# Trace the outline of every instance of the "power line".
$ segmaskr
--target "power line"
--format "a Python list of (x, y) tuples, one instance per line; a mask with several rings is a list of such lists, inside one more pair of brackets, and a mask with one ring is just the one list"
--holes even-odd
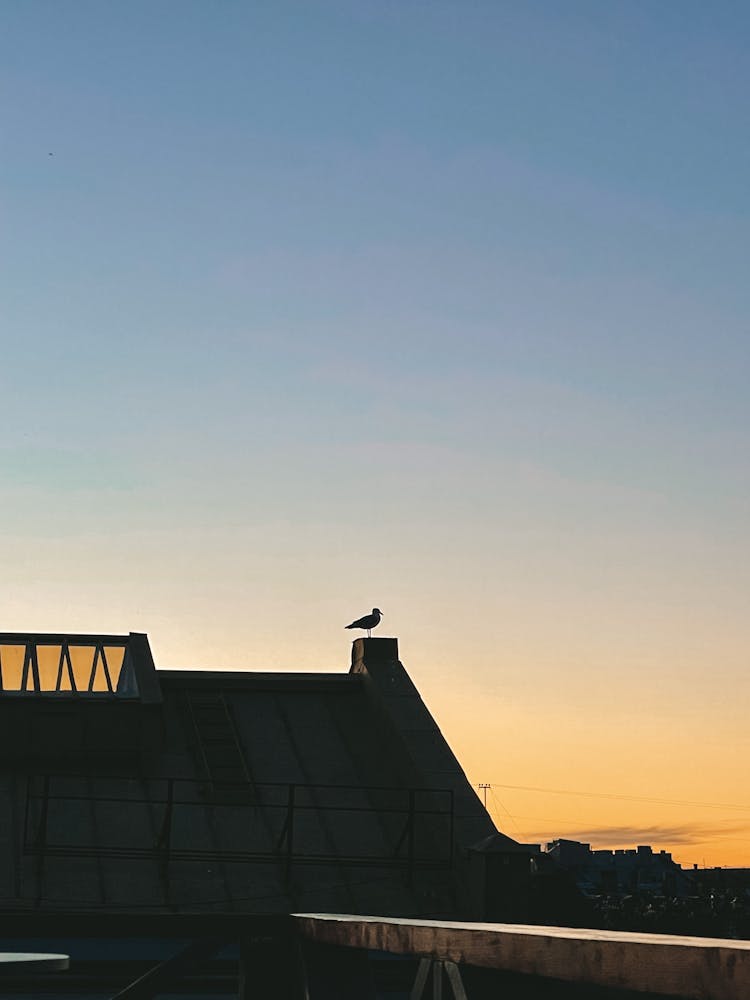
[(750, 804), (724, 803), (672, 799), (638, 796), (616, 793), (607, 793), (558, 789), (534, 786), (513, 785), (495, 782), (491, 782), (488, 786), (513, 790), (534, 792), (547, 794), (566, 795), (594, 798), (610, 799), (668, 805), (702, 807), (720, 809), (733, 809), (743, 811), (750, 811)]
[(495, 792), (491, 784), (489, 787), (493, 802), (500, 806), (507, 815), (514, 828), (516, 833), (521, 841), (526, 840), (525, 836), (519, 828), (517, 824), (516, 819), (510, 812), (499, 797)]

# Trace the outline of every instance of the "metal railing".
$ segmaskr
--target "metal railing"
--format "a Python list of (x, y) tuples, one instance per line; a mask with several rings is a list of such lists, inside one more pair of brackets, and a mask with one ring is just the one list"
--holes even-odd
[[(410, 874), (416, 870), (450, 868), (453, 862), (454, 806), (452, 790), (282, 782), (266, 783), (208, 782), (187, 778), (142, 778), (57, 774), (29, 775), (25, 807), (23, 852), (44, 857), (67, 856), (131, 859), (154, 859), (167, 867), (171, 861), (246, 863), (282, 862), (288, 874), (293, 864), (339, 863), (404, 869)], [(200, 846), (197, 811), (209, 814), (214, 827), (225, 832), (223, 847)], [(153, 835), (138, 837), (138, 817), (143, 830), (147, 818)], [(362, 839), (369, 841), (370, 849), (362, 849)]]

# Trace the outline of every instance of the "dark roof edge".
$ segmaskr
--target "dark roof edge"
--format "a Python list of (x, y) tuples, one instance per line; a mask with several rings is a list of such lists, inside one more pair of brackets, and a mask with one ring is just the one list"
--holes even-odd
[(465, 848), (479, 840), (498, 832), (495, 825), (468, 779), (461, 765), (398, 656), (398, 643), (396, 638), (359, 638), (353, 641), (351, 674), (363, 677), (366, 691), (374, 704), (378, 705), (402, 744), (406, 758), (410, 759), (419, 785), (451, 789), (457, 797), (456, 824), (456, 842)]
[(261, 689), (294, 688), (301, 690), (338, 688), (353, 690), (361, 684), (362, 678), (348, 673), (280, 672), (256, 672), (229, 670), (206, 670), (160, 669), (156, 672), (163, 690), (193, 687), (222, 687), (227, 688), (257, 690)]

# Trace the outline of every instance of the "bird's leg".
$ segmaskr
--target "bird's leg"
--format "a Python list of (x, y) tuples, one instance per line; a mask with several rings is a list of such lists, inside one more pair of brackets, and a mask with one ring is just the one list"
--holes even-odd
[(371, 636), (371, 630), (369, 629), (367, 630), (368, 634), (368, 638), (372, 637)]

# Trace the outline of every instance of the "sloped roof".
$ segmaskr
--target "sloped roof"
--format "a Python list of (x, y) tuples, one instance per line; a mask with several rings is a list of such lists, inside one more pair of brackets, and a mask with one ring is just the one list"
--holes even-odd
[(159, 671), (163, 744), (137, 761), (37, 762), (24, 772), (15, 764), (0, 777), (9, 792), (0, 822), (15, 825), (20, 854), (9, 857), (10, 842), (0, 846), (0, 908), (41, 908), (114, 911), (287, 912), (297, 909), (411, 915), (448, 915), (461, 912), (461, 881), (455, 869), (463, 848), (495, 829), (401, 664), (395, 640), (356, 640), (351, 672), (342, 674), (250, 673), (208, 671)]

